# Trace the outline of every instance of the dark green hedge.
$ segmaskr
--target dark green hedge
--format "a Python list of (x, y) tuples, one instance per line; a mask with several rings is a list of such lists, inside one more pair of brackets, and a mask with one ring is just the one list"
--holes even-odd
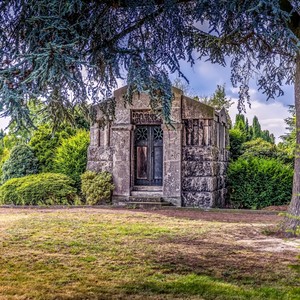
[(29, 205), (57, 205), (74, 204), (76, 197), (76, 190), (73, 186), (75, 182), (67, 176), (62, 174), (48, 173), (40, 173), (42, 174), (31, 175), (19, 178), (14, 178), (7, 181), (0, 187), (0, 204)]
[(243, 159), (241, 156), (237, 161), (230, 163), (228, 171), (229, 195), (229, 203), (231, 207), (237, 208), (258, 209), (273, 205), (281, 205), (288, 204), (291, 198), (292, 190), (293, 170), (290, 165), (286, 165), (275, 159), (269, 159), (254, 157), (247, 159)]

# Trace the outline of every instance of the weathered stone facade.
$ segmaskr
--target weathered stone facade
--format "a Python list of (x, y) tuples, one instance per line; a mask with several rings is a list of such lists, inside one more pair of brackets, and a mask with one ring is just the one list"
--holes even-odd
[[(198, 207), (204, 208), (224, 206), (224, 202), (226, 191), (226, 170), (228, 159), (228, 136), (226, 115), (224, 110), (217, 112), (211, 107), (184, 96), (181, 90), (173, 88), (174, 97), (171, 114), (172, 126), (164, 125), (161, 120), (151, 113), (149, 106), (149, 97), (144, 94), (136, 94), (130, 106), (124, 107), (123, 95), (126, 90), (126, 86), (117, 90), (114, 95), (116, 100), (115, 117), (114, 121), (102, 128), (97, 121), (91, 128), (91, 142), (88, 152), (88, 169), (96, 171), (108, 171), (112, 173), (115, 186), (113, 197), (114, 202), (129, 201), (131, 196), (137, 194), (142, 190), (144, 194), (159, 196), (165, 200), (177, 206)], [(99, 121), (102, 116), (100, 110), (97, 117)]]

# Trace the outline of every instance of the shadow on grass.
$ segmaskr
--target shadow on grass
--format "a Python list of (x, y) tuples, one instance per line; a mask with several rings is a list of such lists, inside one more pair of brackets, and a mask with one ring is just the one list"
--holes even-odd
[(288, 292), (284, 292), (272, 287), (256, 288), (257, 289), (249, 288), (244, 288), (233, 284), (225, 283), (219, 280), (216, 280), (210, 277), (193, 274), (186, 275), (156, 275), (149, 277), (146, 281), (141, 283), (137, 282), (133, 284), (127, 284), (121, 288), (126, 290), (127, 294), (145, 294), (145, 296), (149, 295), (161, 295), (177, 297), (184, 299), (189, 299), (186, 297), (196, 296), (200, 296), (204, 299), (211, 300), (218, 299), (222, 300), (241, 299), (253, 300), (264, 299), (285, 300), (300, 299), (300, 288), (294, 288)]

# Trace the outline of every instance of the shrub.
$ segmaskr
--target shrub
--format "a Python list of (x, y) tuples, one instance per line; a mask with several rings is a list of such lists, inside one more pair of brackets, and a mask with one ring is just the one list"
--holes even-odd
[(62, 142), (61, 146), (57, 148), (55, 159), (55, 171), (69, 176), (74, 180), (77, 188), (80, 189), (80, 178), (81, 174), (85, 171), (87, 162), (87, 150), (89, 143), (89, 133), (83, 130), (79, 130), (74, 136), (70, 137)]
[(230, 148), (231, 156), (232, 160), (236, 160), (239, 156), (243, 154), (242, 144), (246, 141), (246, 136), (244, 132), (243, 132), (239, 129), (230, 129), (229, 132)]
[(3, 173), (2, 169), (5, 162), (9, 159), (10, 153), (8, 149), (6, 148), (0, 148), (0, 181), (3, 175)]
[(265, 158), (277, 158), (278, 156), (277, 149), (276, 145), (266, 141), (261, 138), (257, 138), (257, 139), (246, 142), (242, 145), (242, 150), (243, 152), (242, 157), (245, 158), (250, 158), (254, 156)]
[(74, 181), (67, 176), (62, 174), (48, 173), (40, 173), (42, 174), (31, 175), (20, 178), (14, 178), (7, 181), (0, 187), (0, 203), (3, 204), (26, 205), (52, 205), (73, 204), (76, 199), (76, 189), (73, 187)]
[(230, 205), (235, 208), (245, 208), (258, 209), (272, 205), (282, 205), (286, 204), (290, 201), (292, 190), (293, 169), (290, 165), (286, 165), (275, 159), (270, 159), (255, 157), (247, 159), (240, 157), (237, 161), (230, 163), (228, 170), (229, 194)]
[(74, 130), (69, 127), (61, 128), (56, 131), (53, 134), (52, 130), (48, 124), (46, 124), (38, 127), (38, 128), (34, 133), (30, 140), (29, 145), (32, 149), (38, 159), (41, 172), (54, 172), (54, 161), (56, 150), (61, 144), (63, 140), (68, 138), (74, 134)]
[(82, 193), (86, 198), (86, 203), (90, 205), (101, 204), (99, 203), (110, 202), (111, 194), (112, 190), (114, 189), (114, 185), (112, 183), (112, 176), (109, 172), (104, 172), (98, 173), (90, 171), (86, 171), (85, 173), (81, 175), (81, 187)]
[(38, 161), (30, 147), (26, 145), (18, 145), (13, 148), (9, 157), (3, 165), (2, 170), (3, 171), (2, 180), (4, 182), (9, 179), (14, 178), (22, 177), (27, 175), (34, 174), (38, 173)]

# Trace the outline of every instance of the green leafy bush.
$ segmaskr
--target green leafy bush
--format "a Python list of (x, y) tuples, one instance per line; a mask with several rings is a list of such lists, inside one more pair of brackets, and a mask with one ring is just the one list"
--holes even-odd
[(9, 149), (5, 148), (0, 148), (0, 180), (3, 176), (3, 173), (2, 169), (4, 164), (9, 158), (10, 154)]
[(54, 134), (49, 124), (45, 124), (38, 127), (38, 128), (34, 133), (30, 140), (29, 145), (32, 149), (38, 159), (41, 172), (55, 172), (54, 167), (54, 161), (56, 150), (62, 143), (63, 140), (68, 138), (74, 134), (74, 130), (69, 127), (62, 128), (58, 129)]
[(258, 209), (272, 205), (283, 205), (289, 203), (292, 191), (293, 170), (290, 165), (286, 165), (275, 159), (270, 159), (255, 157), (247, 159), (240, 157), (237, 161), (230, 163), (228, 170), (228, 174), (230, 205), (235, 208)]
[(242, 145), (242, 150), (243, 152), (242, 157), (245, 158), (251, 158), (255, 156), (265, 158), (277, 158), (277, 149), (276, 145), (266, 141), (261, 138), (258, 138), (253, 140), (246, 142)]
[(18, 145), (13, 148), (11, 152), (8, 160), (6, 160), (2, 167), (2, 173), (3, 171), (2, 180), (4, 182), (8, 180), (8, 179), (22, 177), (27, 175), (34, 174), (38, 173), (38, 161), (30, 147), (26, 145)]
[(246, 137), (245, 133), (238, 129), (231, 129), (230, 131), (229, 129), (230, 148), (231, 156), (232, 160), (236, 160), (239, 156), (243, 154), (242, 144), (246, 141)]
[(73, 187), (74, 181), (67, 176), (62, 174), (48, 173), (40, 173), (42, 174), (31, 175), (20, 178), (14, 178), (7, 181), (0, 187), (0, 203), (3, 204), (26, 205), (52, 205), (73, 204), (76, 199), (76, 189)]
[(55, 159), (54, 161), (55, 165), (55, 172), (61, 173), (67, 175), (72, 178), (75, 182), (78, 190), (80, 186), (80, 177), (82, 173), (86, 170), (87, 158), (87, 150), (89, 143), (89, 133), (84, 130), (79, 130), (74, 136), (70, 137), (62, 142), (61, 146), (57, 148)]
[(110, 202), (111, 197), (111, 193), (115, 186), (112, 183), (112, 176), (109, 172), (104, 172), (98, 173), (90, 171), (86, 171), (85, 173), (81, 175), (81, 187), (82, 193), (86, 198), (86, 203), (90, 205), (101, 204), (101, 203)]

